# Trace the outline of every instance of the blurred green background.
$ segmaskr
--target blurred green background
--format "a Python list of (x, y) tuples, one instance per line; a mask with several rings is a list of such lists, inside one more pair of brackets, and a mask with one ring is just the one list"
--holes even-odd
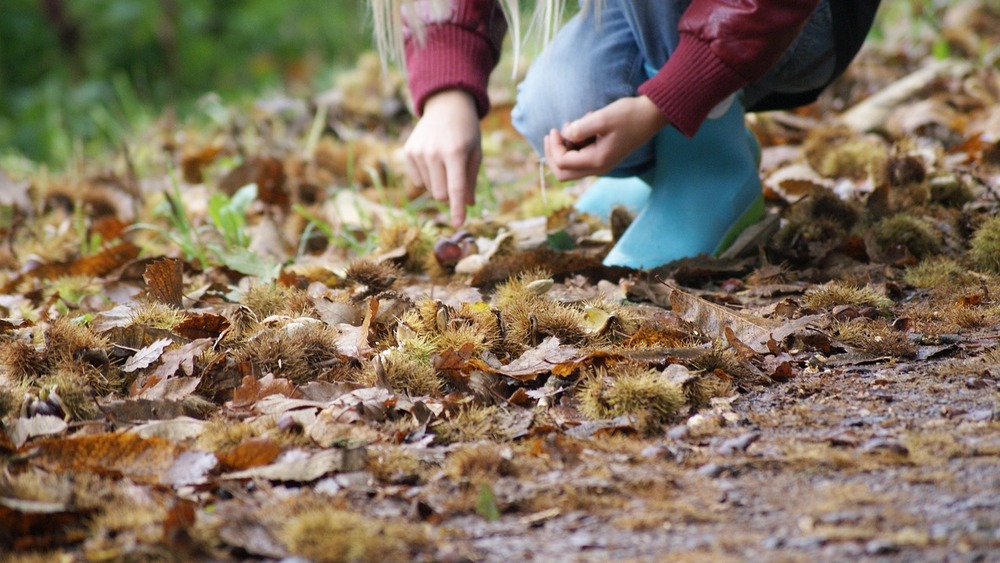
[(66, 164), (70, 158), (116, 142), (122, 131), (171, 107), (182, 117), (202, 95), (214, 91), (230, 103), (278, 91), (298, 96), (330, 86), (333, 73), (352, 64), (359, 53), (369, 48), (370, 28), (362, 0), (295, 0), (287, 3), (274, 0), (3, 0), (0, 18), (0, 153), (18, 153), (31, 159), (58, 166)]

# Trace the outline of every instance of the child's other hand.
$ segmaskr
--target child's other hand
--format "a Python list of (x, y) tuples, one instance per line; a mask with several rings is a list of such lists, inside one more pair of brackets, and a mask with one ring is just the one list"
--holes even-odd
[(463, 90), (453, 89), (437, 93), (425, 102), (423, 114), (403, 147), (407, 164), (407, 174), (412, 182), (429, 190), (435, 199), (449, 202), (452, 224), (457, 227), (464, 223), (466, 216), (466, 206), (474, 204), (475, 186), (479, 168), (482, 160), (481, 135), (478, 113), (473, 97)]
[(546, 160), (555, 177), (561, 181), (576, 179), (588, 176), (605, 174), (613, 169), (629, 154), (647, 142), (667, 124), (666, 119), (653, 102), (644, 96), (620, 99), (565, 125), (561, 131), (553, 129), (545, 138), (544, 144)]

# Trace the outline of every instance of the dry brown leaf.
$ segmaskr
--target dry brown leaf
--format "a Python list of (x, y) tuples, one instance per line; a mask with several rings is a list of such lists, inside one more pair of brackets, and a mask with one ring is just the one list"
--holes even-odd
[(119, 422), (144, 422), (152, 420), (166, 420), (182, 416), (205, 416), (198, 405), (186, 405), (185, 401), (161, 399), (157, 400), (139, 399), (127, 399), (123, 400), (101, 401), (101, 407), (102, 413), (112, 420)]
[(365, 467), (367, 456), (363, 448), (345, 450), (341, 449), (332, 449), (311, 453), (299, 450), (288, 452), (278, 461), (272, 464), (224, 474), (221, 479), (262, 479), (283, 482), (312, 482), (330, 473), (361, 470)]
[(162, 338), (140, 349), (128, 359), (122, 369), (125, 373), (130, 373), (149, 366), (160, 358), (165, 348), (170, 345), (173, 341), (167, 338)]
[(951, 99), (930, 98), (916, 101), (899, 106), (889, 113), (884, 124), (885, 129), (895, 138), (916, 137), (936, 128), (939, 131), (963, 131), (966, 127), (967, 115), (957, 111), (950, 105)]
[(146, 284), (146, 292), (148, 297), (153, 300), (178, 309), (182, 308), (183, 290), (183, 265), (180, 260), (167, 258), (149, 263), (146, 267), (143, 277)]
[(883, 126), (890, 113), (897, 107), (913, 99), (914, 95), (926, 88), (941, 76), (959, 76), (969, 72), (973, 68), (968, 62), (951, 59), (934, 61), (895, 82), (846, 111), (839, 117), (842, 122), (856, 131), (861, 132), (873, 131)]
[[(725, 336), (728, 343), (735, 351), (740, 360), (746, 362), (759, 356), (759, 352), (755, 350), (741, 341), (730, 327), (726, 326), (724, 330)], [(770, 338), (767, 343), (772, 341)], [(768, 346), (766, 342), (764, 346)]]
[(211, 313), (201, 313), (203, 314), (192, 315), (188, 317), (183, 321), (172, 328), (173, 332), (178, 335), (191, 340), (204, 339), (217, 339), (230, 325), (229, 321), (225, 316)]
[(340, 334), (337, 340), (337, 347), (341, 354), (360, 359), (368, 358), (374, 351), (368, 341), (371, 323), (377, 314), (379, 306), (379, 299), (369, 298), (367, 311), (360, 326), (355, 326), (344, 323), (335, 326)]
[(203, 433), (207, 425), (205, 421), (195, 419), (190, 417), (183, 416), (167, 420), (158, 420), (145, 423), (130, 429), (129, 432), (136, 434), (144, 438), (151, 438), (156, 437), (165, 439), (175, 442), (180, 442), (195, 438)]
[(160, 483), (185, 449), (162, 438), (143, 438), (135, 434), (119, 433), (45, 440), (36, 444), (28, 453), (34, 464), (53, 471), (92, 471), (103, 474), (127, 476), (138, 481), (154, 483)]
[(228, 195), (232, 195), (242, 187), (252, 183), (257, 183), (258, 199), (267, 204), (285, 208), (289, 207), (290, 199), (286, 186), (286, 177), (283, 164), (279, 159), (269, 156), (253, 157), (233, 169), (219, 181), (219, 188)]
[(26, 180), (15, 182), (4, 170), (0, 170), (0, 205), (9, 206), (26, 211), (32, 208), (31, 198), (29, 197), (31, 182)]
[(90, 227), (89, 232), (91, 237), (97, 236), (102, 241), (113, 241), (122, 237), (129, 226), (129, 224), (115, 216), (104, 216), (94, 220)]
[(731, 330), (736, 338), (758, 353), (767, 353), (766, 342), (781, 323), (767, 319), (744, 314), (706, 300), (686, 292), (668, 283), (664, 282), (671, 290), (670, 301), (672, 309), (685, 320), (692, 323), (707, 335), (714, 339), (725, 337), (727, 327)]
[(65, 420), (60, 417), (48, 415), (42, 415), (29, 418), (18, 418), (11, 422), (8, 434), (11, 442), (15, 448), (19, 448), (30, 439), (41, 436), (49, 436), (64, 432), (68, 426)]
[(191, 557), (192, 553), (190, 543), (191, 536), (189, 531), (196, 524), (196, 502), (178, 497), (173, 503), (168, 510), (163, 523), (163, 537), (166, 544), (175, 550), (174, 555), (183, 555), (179, 558)]
[(101, 312), (95, 315), (90, 327), (96, 332), (101, 333), (117, 328), (122, 328), (127, 327), (132, 324), (134, 309), (131, 305), (122, 304), (106, 311)]
[(188, 343), (178, 348), (164, 352), (161, 357), (161, 363), (151, 375), (165, 379), (174, 376), (179, 369), (185, 376), (190, 376), (194, 374), (194, 359), (211, 347), (213, 341), (207, 338), (203, 338)]
[(0, 548), (9, 548), (15, 552), (26, 552), (30, 550), (49, 550), (55, 547), (78, 543), (86, 538), (86, 520), (95, 509), (73, 508), (62, 502), (45, 502), (6, 498), (0, 498), (0, 527), (4, 532), (0, 537)]
[(233, 408), (243, 408), (251, 406), (266, 397), (273, 395), (281, 395), (288, 398), (296, 398), (297, 395), (293, 384), (285, 378), (275, 378), (273, 374), (269, 373), (259, 380), (250, 375), (244, 377), (239, 387), (234, 390), (232, 404)]
[(559, 339), (549, 336), (536, 347), (527, 350), (519, 357), (508, 364), (500, 368), (499, 372), (509, 377), (522, 381), (531, 381), (563, 364), (574, 364), (584, 359), (585, 355), (576, 347), (568, 345), (561, 345)]
[(212, 164), (225, 147), (224, 143), (217, 141), (202, 146), (194, 147), (189, 144), (185, 145), (180, 158), (182, 174), (185, 181), (192, 184), (199, 184), (204, 181), (202, 168)]
[(202, 485), (207, 482), (211, 473), (218, 465), (218, 460), (214, 453), (198, 450), (185, 450), (178, 456), (176, 460), (164, 474), (160, 482), (165, 485), (176, 487)]
[(785, 354), (780, 356), (768, 356), (765, 360), (765, 366), (768, 370), (771, 378), (777, 381), (786, 381), (792, 379), (798, 374), (790, 355)]
[(191, 395), (197, 388), (201, 381), (201, 377), (181, 377), (166, 379), (150, 378), (156, 380), (155, 384), (149, 387), (144, 389), (139, 393), (138, 398), (150, 400), (180, 400)]
[(330, 402), (329, 406), (323, 412), (334, 413), (333, 420), (341, 421), (336, 413), (346, 413), (351, 412), (356, 413), (363, 419), (369, 421), (381, 421), (386, 419), (390, 411), (394, 410), (398, 402), (397, 396), (388, 389), (374, 387), (357, 389), (345, 394)]
[(25, 279), (37, 279), (42, 280), (53, 279), (66, 276), (79, 276), (100, 277), (108, 274), (124, 265), (138, 256), (140, 251), (139, 246), (127, 242), (105, 249), (96, 255), (77, 259), (69, 262), (44, 264), (12, 279), (0, 289), (0, 294), (10, 293)]
[(226, 545), (238, 548), (251, 555), (278, 560), (288, 557), (289, 553), (282, 543), (275, 539), (268, 526), (263, 523), (260, 518), (246, 510), (244, 505), (231, 506), (220, 502), (219, 506), (220, 526), (217, 532), (218, 538)]
[(459, 349), (447, 348), (439, 353), (432, 355), (432, 364), (436, 371), (452, 374), (462, 373), (469, 370), (469, 360), (473, 357), (475, 348), (470, 342), (462, 345)]
[(272, 440), (265, 438), (255, 438), (243, 442), (217, 455), (222, 468), (226, 471), (239, 471), (269, 464), (275, 461), (282, 452), (282, 447)]
[(795, 203), (820, 188), (832, 189), (836, 183), (832, 180), (821, 176), (806, 163), (792, 163), (776, 170), (768, 176), (763, 185), (788, 203)]
[(355, 303), (340, 301), (333, 301), (320, 297), (313, 297), (311, 301), (318, 314), (319, 319), (331, 326), (336, 326), (341, 324), (356, 325), (363, 321), (364, 315), (363, 310)]

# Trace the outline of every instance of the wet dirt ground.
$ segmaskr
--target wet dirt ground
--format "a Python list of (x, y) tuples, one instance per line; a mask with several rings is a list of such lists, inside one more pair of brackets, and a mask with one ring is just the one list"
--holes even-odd
[[(548, 480), (563, 491), (559, 508), (508, 515), (491, 524), (476, 515), (446, 520), (441, 528), (454, 530), (452, 541), (488, 561), (847, 561), (1000, 561), (1000, 426), (997, 421), (996, 368), (963, 358), (965, 352), (956, 347), (954, 358), (901, 363), (873, 363), (815, 370), (790, 383), (759, 389), (736, 399), (731, 406), (707, 411), (668, 431), (663, 437), (634, 444), (584, 447), (575, 466), (556, 471)], [(585, 490), (596, 498), (571, 498)]]

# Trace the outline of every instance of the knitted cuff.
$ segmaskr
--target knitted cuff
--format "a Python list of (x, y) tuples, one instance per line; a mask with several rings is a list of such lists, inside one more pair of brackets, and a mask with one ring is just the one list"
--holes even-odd
[(690, 35), (682, 35), (678, 48), (657, 74), (639, 87), (639, 93), (650, 98), (664, 114), (672, 125), (688, 137), (693, 136), (712, 109), (729, 96), (746, 85), (747, 81), (730, 68), (713, 53), (710, 44)]
[(407, 40), (406, 57), (409, 87), (417, 115), (422, 115), (425, 103), (430, 96), (442, 90), (459, 88), (467, 91), (474, 97), (480, 118), (488, 113), (490, 106), (487, 90), (490, 71), (496, 66), (499, 55), (491, 45), (473, 32), (458, 26), (448, 25), (429, 26), (422, 46), (414, 39)]

